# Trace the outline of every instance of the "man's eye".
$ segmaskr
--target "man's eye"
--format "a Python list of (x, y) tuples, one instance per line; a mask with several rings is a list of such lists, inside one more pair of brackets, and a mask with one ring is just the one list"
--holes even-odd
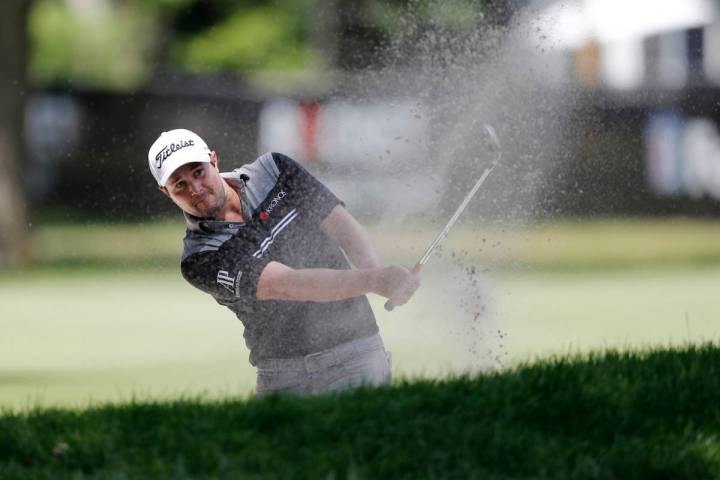
[(179, 182), (175, 184), (175, 189), (178, 191), (180, 191), (184, 189), (185, 187), (185, 183), (183, 182)]
[(204, 172), (205, 171), (201, 168), (194, 172), (194, 174), (196, 178), (201, 176)]

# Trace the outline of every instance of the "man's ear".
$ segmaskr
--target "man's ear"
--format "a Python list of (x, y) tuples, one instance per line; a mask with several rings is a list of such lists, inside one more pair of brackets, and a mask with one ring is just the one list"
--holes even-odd
[(216, 168), (218, 168), (218, 159), (216, 151), (212, 150), (210, 154), (211, 164)]
[(158, 187), (160, 191), (170, 198), (170, 196), (166, 187), (162, 186), (160, 186)]

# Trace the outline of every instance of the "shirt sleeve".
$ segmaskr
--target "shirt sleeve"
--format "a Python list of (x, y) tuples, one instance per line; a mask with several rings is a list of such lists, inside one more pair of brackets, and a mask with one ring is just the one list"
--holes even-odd
[(316, 222), (321, 223), (337, 205), (344, 205), (344, 203), (337, 197), (321, 182), (296, 161), (282, 154), (273, 152), (272, 156), (277, 166), (280, 173), (279, 182), (283, 182), (290, 186), (299, 196), (301, 202)]
[(252, 302), (256, 301), (256, 295), (259, 278), (263, 270), (270, 260), (266, 258), (257, 258), (248, 254), (233, 255), (225, 250), (232, 249), (233, 240), (229, 240), (219, 250), (196, 253), (186, 258), (181, 265), (182, 275), (190, 284), (220, 300), (226, 300)]

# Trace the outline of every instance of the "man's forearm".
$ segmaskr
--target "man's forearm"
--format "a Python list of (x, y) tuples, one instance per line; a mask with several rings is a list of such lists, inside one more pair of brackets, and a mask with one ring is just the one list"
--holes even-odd
[(359, 296), (379, 290), (380, 277), (377, 269), (344, 270), (324, 269), (292, 269), (284, 265), (274, 263), (265, 268), (260, 278), (257, 291), (257, 298), (261, 300), (288, 300), (326, 302), (340, 300)]
[(401, 305), (407, 302), (420, 284), (418, 276), (405, 267), (393, 266), (358, 270), (308, 269), (294, 269), (278, 262), (270, 262), (263, 270), (259, 279), (255, 298), (262, 300), (283, 300), (329, 302), (360, 296), (369, 293), (375, 293), (390, 299), (396, 305)]

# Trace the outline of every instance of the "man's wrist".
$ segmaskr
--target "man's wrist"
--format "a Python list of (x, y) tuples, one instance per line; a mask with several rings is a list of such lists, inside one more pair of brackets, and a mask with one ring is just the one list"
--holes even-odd
[(383, 267), (374, 267), (376, 268), (371, 268), (359, 270), (363, 275), (365, 284), (369, 293), (374, 293), (382, 296), (385, 289), (384, 282), (384, 277), (382, 273)]

